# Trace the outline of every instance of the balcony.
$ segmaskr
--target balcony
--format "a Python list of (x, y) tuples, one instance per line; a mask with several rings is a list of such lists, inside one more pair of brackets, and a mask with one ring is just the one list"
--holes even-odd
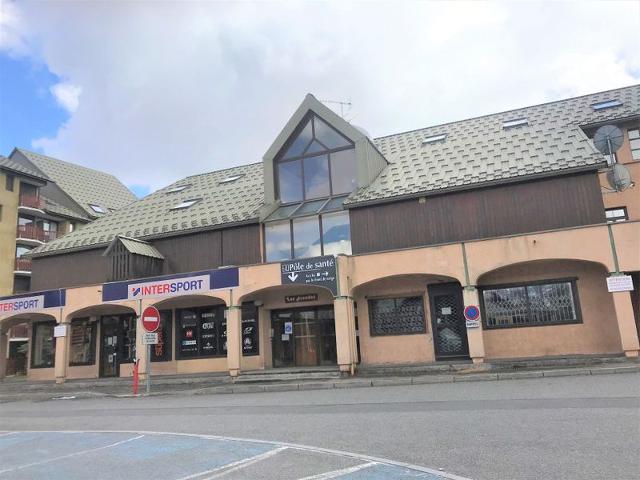
[(20, 240), (34, 241), (38, 243), (45, 243), (56, 239), (57, 235), (57, 231), (48, 231), (38, 227), (33, 224), (29, 224), (25, 225), (18, 225), (17, 230), (17, 239)]
[(31, 259), (23, 258), (16, 258), (15, 260), (15, 264), (14, 273), (20, 273), (31, 272)]
[(23, 207), (28, 208), (42, 210), (45, 208), (45, 203), (43, 199), (38, 196), (34, 195), (24, 194), (20, 194), (19, 199), (19, 207)]

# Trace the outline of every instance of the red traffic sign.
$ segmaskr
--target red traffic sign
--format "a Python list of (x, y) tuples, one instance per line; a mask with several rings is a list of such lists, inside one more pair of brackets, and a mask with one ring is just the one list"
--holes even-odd
[(477, 306), (473, 305), (470, 305), (464, 308), (464, 315), (466, 320), (474, 321), (479, 319), (480, 314), (480, 310)]
[(143, 311), (142, 316), (142, 323), (143, 327), (146, 331), (151, 333), (156, 331), (159, 327), (160, 323), (160, 314), (157, 308), (152, 306), (149, 306)]

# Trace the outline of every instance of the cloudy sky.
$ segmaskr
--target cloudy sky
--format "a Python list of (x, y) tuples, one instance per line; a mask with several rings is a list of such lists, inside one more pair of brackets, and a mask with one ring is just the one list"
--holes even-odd
[(17, 145), (115, 174), (140, 195), (188, 175), (261, 160), (262, 155), (308, 91), (320, 99), (352, 102), (344, 116), (374, 137), (551, 100), (640, 83), (640, 1), (532, 2), (334, 2), (94, 1), (36, 2), (0, 0), (0, 153), (6, 155)]

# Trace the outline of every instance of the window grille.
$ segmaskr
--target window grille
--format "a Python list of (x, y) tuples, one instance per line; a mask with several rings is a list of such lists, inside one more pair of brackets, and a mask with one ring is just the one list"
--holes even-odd
[(502, 328), (581, 323), (578, 306), (576, 285), (574, 280), (564, 280), (566, 281), (541, 282), (511, 286), (489, 287), (482, 289), (483, 317), (486, 328)]
[(422, 297), (418, 296), (414, 297), (390, 298), (371, 299), (368, 301), (369, 311), (370, 332), (372, 336), (414, 334), (423, 333), (426, 331), (425, 326), (424, 309)]

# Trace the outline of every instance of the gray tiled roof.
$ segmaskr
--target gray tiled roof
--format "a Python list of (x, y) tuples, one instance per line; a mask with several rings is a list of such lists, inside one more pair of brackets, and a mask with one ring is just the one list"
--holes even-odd
[[(370, 185), (360, 189), (349, 197), (345, 204), (375, 201), (406, 195), (427, 194), (440, 190), (476, 184), (599, 164), (605, 160), (593, 148), (578, 126), (640, 115), (640, 85), (629, 87), (455, 122), (375, 139), (374, 143), (390, 164)], [(592, 110), (591, 104), (616, 98), (623, 102), (622, 106), (599, 111)], [(529, 126), (502, 129), (502, 121), (523, 118), (528, 118)], [(423, 139), (446, 133), (446, 140), (422, 146)]]
[(44, 173), (40, 171), (15, 162), (9, 158), (0, 155), (0, 169), (10, 170), (18, 174), (23, 174), (44, 181), (48, 181), (49, 179)]
[(45, 173), (80, 206), (91, 217), (96, 217), (101, 215), (90, 208), (90, 204), (98, 205), (106, 211), (122, 207), (136, 200), (135, 195), (128, 189), (114, 176), (106, 173), (22, 149), (16, 149), (21, 153), (39, 169)]
[(90, 218), (86, 215), (81, 214), (77, 209), (73, 210), (49, 198), (48, 198), (41, 194), (41, 196), (45, 202), (44, 210), (54, 215), (58, 215), (86, 222), (90, 221)]
[[(95, 245), (105, 245), (110, 242), (118, 235), (140, 239), (147, 239), (168, 234), (205, 229), (229, 223), (241, 223), (258, 218), (258, 210), (262, 206), (264, 197), (262, 163), (257, 163), (199, 175), (191, 176), (153, 193), (128, 206), (97, 219), (58, 239), (43, 245), (31, 252), (36, 255), (59, 250), (80, 249)], [(189, 208), (172, 210), (177, 204), (190, 199), (202, 199)], [(237, 181), (224, 184), (220, 181), (235, 175), (242, 175)], [(180, 192), (166, 193), (179, 185), (190, 185)]]
[[(379, 201), (405, 195), (415, 195), (468, 185), (480, 185), (485, 182), (504, 180), (582, 167), (597, 166), (604, 163), (604, 158), (593, 149), (578, 126), (640, 115), (640, 85), (471, 119), (375, 139), (376, 146), (391, 163), (371, 184), (351, 194), (346, 203), (353, 205), (359, 202)], [(258, 220), (260, 207), (264, 204), (264, 191), (262, 162), (209, 173), (188, 177), (108, 215), (98, 219), (61, 238), (41, 246), (32, 252), (36, 255), (108, 244), (118, 235), (143, 239), (182, 233), (224, 225)], [(597, 112), (591, 108), (591, 104), (613, 98), (621, 99), (623, 106)], [(501, 122), (527, 116), (530, 125), (503, 131)], [(444, 133), (448, 136), (444, 142), (421, 146), (424, 138)], [(170, 210), (174, 205), (192, 198), (203, 199), (191, 207), (180, 210)], [(245, 175), (233, 183), (219, 184), (221, 180), (237, 174)], [(166, 193), (173, 188), (189, 184), (189, 188), (177, 193)]]

